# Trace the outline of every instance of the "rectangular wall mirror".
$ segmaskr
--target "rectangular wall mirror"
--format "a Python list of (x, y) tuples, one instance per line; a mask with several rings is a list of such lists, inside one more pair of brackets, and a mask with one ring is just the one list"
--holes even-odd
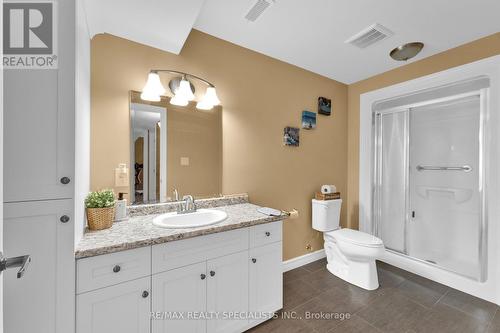
[(174, 193), (176, 189), (181, 199), (183, 195), (190, 194), (197, 198), (220, 196), (222, 183), (222, 108), (219, 106), (207, 111), (196, 109), (194, 101), (185, 106), (177, 106), (169, 103), (170, 97), (162, 97), (160, 102), (150, 102), (140, 99), (140, 92), (130, 91), (130, 200), (132, 204), (154, 203), (172, 201), (176, 199)]

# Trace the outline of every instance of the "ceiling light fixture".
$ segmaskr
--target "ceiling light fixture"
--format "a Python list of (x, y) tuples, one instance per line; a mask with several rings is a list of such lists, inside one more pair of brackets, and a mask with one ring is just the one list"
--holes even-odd
[(141, 94), (141, 99), (149, 101), (160, 101), (162, 96), (166, 91), (161, 82), (159, 74), (163, 72), (173, 74), (182, 75), (173, 79), (169, 83), (169, 88), (174, 95), (170, 100), (171, 105), (186, 106), (191, 101), (195, 99), (194, 91), (195, 91), (194, 85), (189, 80), (189, 78), (197, 79), (208, 86), (204, 96), (197, 104), (196, 107), (203, 110), (210, 110), (215, 106), (220, 104), (220, 100), (218, 99), (215, 86), (207, 80), (191, 74), (172, 70), (151, 70), (148, 75), (148, 79)]
[(405, 44), (404, 44), (393, 49), (390, 53), (391, 58), (398, 61), (406, 61), (414, 57), (423, 49), (424, 45), (424, 43), (420, 42), (413, 42)]

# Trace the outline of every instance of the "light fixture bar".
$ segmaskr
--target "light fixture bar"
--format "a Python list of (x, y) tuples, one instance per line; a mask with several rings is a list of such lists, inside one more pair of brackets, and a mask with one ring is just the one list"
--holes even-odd
[(186, 78), (191, 77), (196, 79), (204, 83), (210, 87), (215, 87), (215, 85), (208, 81), (198, 76), (188, 73), (174, 70), (166, 69), (154, 69), (150, 70), (150, 73), (156, 73), (163, 72), (173, 74), (177, 74), (186, 77)]

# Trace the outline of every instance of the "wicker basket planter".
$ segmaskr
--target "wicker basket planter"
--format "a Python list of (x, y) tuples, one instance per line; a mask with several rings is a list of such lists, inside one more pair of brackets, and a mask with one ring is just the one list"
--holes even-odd
[(111, 227), (113, 223), (115, 214), (115, 208), (113, 205), (112, 207), (100, 208), (86, 208), (88, 227), (91, 230), (99, 230), (106, 229)]

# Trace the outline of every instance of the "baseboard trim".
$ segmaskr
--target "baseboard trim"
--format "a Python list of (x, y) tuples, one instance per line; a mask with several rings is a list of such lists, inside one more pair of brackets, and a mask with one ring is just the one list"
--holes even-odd
[(327, 256), (326, 255), (324, 249), (323, 249), (310, 253), (297, 257), (282, 262), (283, 269), (283, 273), (299, 267), (303, 266), (307, 264), (323, 258)]

